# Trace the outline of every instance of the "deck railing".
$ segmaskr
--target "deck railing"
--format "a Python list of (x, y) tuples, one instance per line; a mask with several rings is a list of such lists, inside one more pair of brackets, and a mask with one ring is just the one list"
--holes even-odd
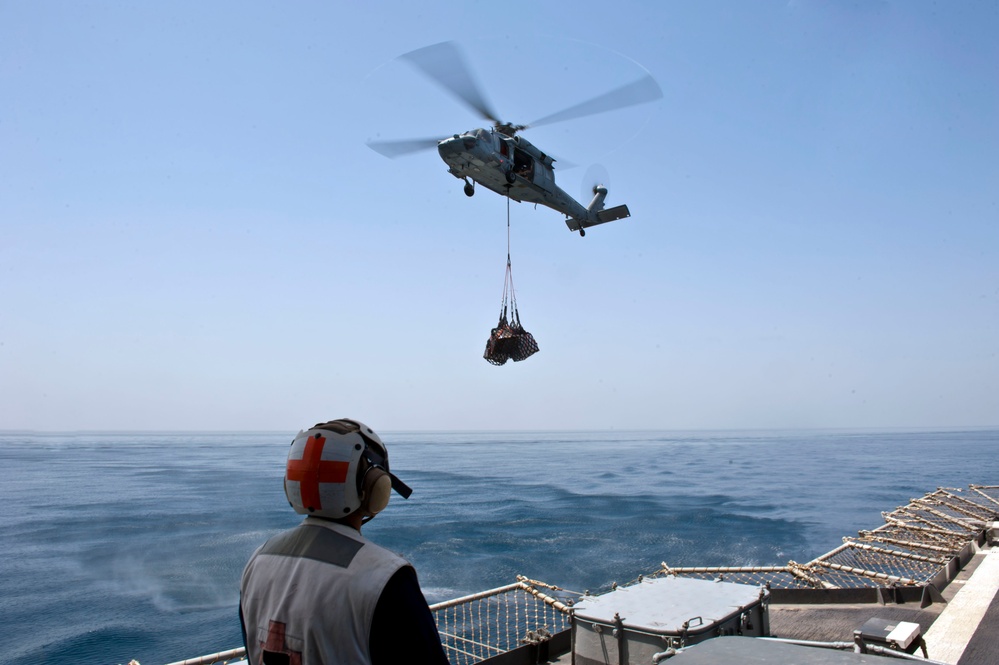
[(516, 583), (437, 604), (431, 606), (446, 651), (451, 665), (470, 665), (512, 650), (522, 645), (540, 642), (569, 627), (569, 606), (553, 594), (560, 592), (569, 593), (552, 586), (519, 576)]

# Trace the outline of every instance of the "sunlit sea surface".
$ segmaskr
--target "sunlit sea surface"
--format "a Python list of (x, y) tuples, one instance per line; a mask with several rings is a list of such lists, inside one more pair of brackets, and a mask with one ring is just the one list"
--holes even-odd
[[(521, 574), (572, 589), (597, 591), (655, 570), (663, 560), (671, 565), (759, 565), (806, 561), (841, 544), (841, 537), (883, 523), (879, 514), (939, 486), (966, 487), (969, 483), (999, 484), (999, 430), (946, 431), (555, 432), (381, 433), (389, 446), (393, 470), (416, 490), (408, 502), (396, 496), (386, 511), (363, 530), (368, 537), (406, 556), (416, 567), (430, 603), (507, 584)], [(0, 663), (118, 664), (136, 658), (144, 665), (158, 665), (242, 645), (237, 610), (239, 573), (252, 550), (270, 535), (299, 523), (283, 496), (282, 473), (291, 433), (147, 433), (23, 434), (0, 434), (0, 571), (0, 622), (5, 634)]]

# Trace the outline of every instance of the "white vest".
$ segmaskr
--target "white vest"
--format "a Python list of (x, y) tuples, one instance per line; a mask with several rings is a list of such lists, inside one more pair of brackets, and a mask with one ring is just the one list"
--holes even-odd
[(370, 664), (369, 637), (375, 608), (386, 583), (401, 567), (409, 565), (404, 559), (367, 540), (351, 527), (315, 518), (306, 518), (300, 526), (273, 537), (253, 553), (243, 573), (241, 585), (241, 604), (246, 635), (248, 661), (253, 665), (261, 665), (263, 650), (288, 654), (290, 662), (311, 665)]

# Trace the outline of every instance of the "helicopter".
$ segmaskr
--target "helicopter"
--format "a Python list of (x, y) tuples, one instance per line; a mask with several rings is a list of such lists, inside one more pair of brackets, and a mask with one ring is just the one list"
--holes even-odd
[(504, 122), (486, 101), (460, 51), (453, 42), (443, 42), (415, 50), (400, 56), (484, 119), (493, 123), (491, 127), (477, 128), (453, 136), (389, 141), (370, 141), (366, 144), (379, 153), (392, 158), (436, 147), (450, 174), (464, 181), (464, 194), (474, 196), (476, 184), (516, 201), (540, 204), (564, 214), (568, 229), (585, 237), (585, 229), (631, 216), (627, 205), (604, 208), (607, 187), (600, 183), (593, 186), (593, 199), (585, 206), (555, 184), (555, 158), (536, 147), (519, 134), (523, 130), (557, 122), (566, 121), (657, 100), (662, 97), (662, 90), (650, 75), (525, 125)]

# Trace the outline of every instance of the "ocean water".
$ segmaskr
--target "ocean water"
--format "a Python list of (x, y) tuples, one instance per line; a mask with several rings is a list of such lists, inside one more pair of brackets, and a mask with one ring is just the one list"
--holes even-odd
[[(570, 589), (598, 591), (656, 569), (663, 560), (672, 565), (762, 565), (806, 561), (841, 544), (841, 537), (882, 524), (880, 514), (939, 486), (966, 487), (969, 483), (999, 484), (999, 429), (946, 431), (596, 432), (381, 433), (389, 446), (393, 470), (416, 490), (408, 502), (396, 496), (386, 511), (363, 529), (368, 537), (406, 556), (416, 567), (430, 603), (510, 583), (520, 573)], [(144, 665), (158, 665), (242, 645), (237, 613), (239, 575), (249, 555), (267, 537), (300, 521), (284, 500), (281, 478), (291, 433), (0, 433), (0, 572), (0, 621), (5, 637), (0, 663), (117, 664), (136, 658)]]

